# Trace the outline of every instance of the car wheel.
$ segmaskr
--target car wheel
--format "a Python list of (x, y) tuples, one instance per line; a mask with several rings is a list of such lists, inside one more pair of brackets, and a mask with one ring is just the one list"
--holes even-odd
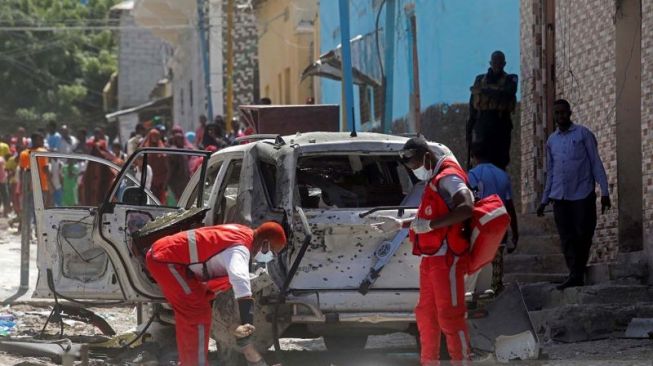
[(332, 336), (323, 336), (326, 347), (329, 351), (335, 351), (360, 350), (364, 349), (367, 341), (368, 335), (344, 336)]

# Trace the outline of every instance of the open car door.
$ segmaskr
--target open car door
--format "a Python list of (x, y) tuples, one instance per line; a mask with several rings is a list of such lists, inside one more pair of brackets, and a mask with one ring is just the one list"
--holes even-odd
[[(36, 230), (38, 240), (37, 257), (38, 277), (34, 297), (41, 298), (50, 298), (54, 296), (82, 299), (124, 299), (113, 261), (102, 246), (95, 240), (93, 233), (96, 226), (98, 206), (102, 203), (120, 169), (118, 165), (96, 156), (42, 152), (33, 152), (30, 159), (31, 174), (25, 174), (23, 179), (31, 179), (35, 214)], [(31, 208), (25, 207), (23, 214), (28, 214)]]
[(136, 151), (127, 161), (98, 211), (94, 239), (108, 254), (115, 266), (118, 278), (122, 286), (126, 300), (134, 302), (148, 302), (154, 300), (164, 300), (158, 286), (149, 275), (145, 266), (145, 254), (157, 236), (172, 234), (179, 220), (196, 219), (201, 222), (207, 210), (203, 208), (202, 191), (194, 205), (180, 206), (180, 199), (189, 186), (192, 169), (200, 170), (200, 176), (204, 176), (210, 153), (205, 151), (156, 148), (144, 148)]
[(117, 299), (135, 302), (163, 299), (156, 284), (148, 277), (144, 264), (144, 255), (147, 248), (135, 246), (132, 237), (148, 223), (168, 213), (171, 218), (198, 211), (202, 201), (188, 209), (180, 209), (176, 202), (186, 187), (192, 166), (205, 172), (209, 153), (201, 151), (164, 149), (140, 149), (122, 167), (96, 156), (36, 152), (32, 154), (30, 162), (38, 240), (38, 261), (39, 276), (34, 297), (52, 297), (56, 290), (57, 296), (78, 299)]

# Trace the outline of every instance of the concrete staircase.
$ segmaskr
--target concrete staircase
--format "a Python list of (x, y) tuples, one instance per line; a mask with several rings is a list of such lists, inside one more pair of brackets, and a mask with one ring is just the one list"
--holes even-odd
[(611, 337), (623, 337), (627, 326), (633, 318), (653, 318), (653, 287), (644, 285), (601, 284), (581, 287), (569, 288), (563, 291), (556, 290), (554, 285), (545, 283), (534, 283), (521, 286), (522, 293), (535, 329), (542, 340), (547, 341), (552, 340), (566, 342), (576, 342), (600, 339)]
[(562, 282), (567, 277), (568, 271), (562, 254), (555, 224), (551, 213), (547, 213), (546, 217), (540, 218), (533, 214), (519, 216), (520, 240), (516, 253), (504, 255), (504, 283), (519, 282), (527, 308), (535, 329), (543, 341), (575, 342), (622, 336), (633, 317), (648, 318), (653, 317), (653, 287), (642, 284), (642, 281), (623, 278), (614, 280), (610, 279), (602, 283), (572, 288), (561, 291), (555, 289), (555, 282)]
[(568, 274), (564, 258), (561, 253), (558, 235), (552, 215), (548, 214), (544, 217), (538, 217), (533, 213), (519, 216), (520, 240), (517, 250), (513, 253), (504, 255), (504, 282), (534, 283), (539, 282), (561, 282), (565, 280)]

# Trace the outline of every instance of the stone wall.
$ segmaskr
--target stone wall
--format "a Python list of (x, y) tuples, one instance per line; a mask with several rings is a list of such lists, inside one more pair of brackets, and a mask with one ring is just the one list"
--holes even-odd
[[(236, 6), (234, 10), (234, 28), (232, 33), (234, 58), (233, 80), (234, 96), (233, 115), (238, 117), (238, 105), (252, 104), (256, 102), (254, 98), (258, 95), (258, 83), (255, 79), (256, 68), (258, 63), (257, 53), (258, 35), (255, 16), (253, 10), (248, 7), (240, 7)], [(226, 99), (227, 77), (226, 73), (227, 65), (227, 1), (223, 1), (223, 5), (222, 12), (223, 16), (222, 23), (224, 72), (223, 76), (225, 111), (226, 115)]]
[[(644, 245), (648, 258), (649, 268), (653, 268), (653, 0), (642, 0), (642, 7), (642, 100), (641, 104), (642, 122), (642, 169), (643, 173), (644, 237)], [(649, 281), (653, 283), (653, 276)]]
[[(422, 132), (427, 139), (444, 144), (451, 149), (459, 162), (466, 168), (468, 154), (465, 134), (466, 124), (469, 114), (469, 107), (467, 103), (460, 104), (438, 104), (429, 106), (421, 115)], [(511, 178), (515, 206), (519, 213), (521, 205), (519, 198), (521, 194), (520, 176), (521, 170), (521, 161), (520, 157), (522, 147), (520, 143), (520, 105), (518, 104), (517, 109), (512, 117), (513, 125), (511, 151), (511, 161), (508, 167), (508, 172)], [(394, 122), (392, 133), (397, 134), (406, 133), (406, 119), (401, 119)]]
[(120, 21), (120, 25), (127, 28), (120, 31), (119, 36), (119, 44), (118, 109), (123, 109), (146, 103), (149, 99), (149, 94), (159, 80), (165, 77), (165, 70), (166, 55), (170, 52), (169, 48), (162, 39), (155, 37), (148, 29), (136, 29), (134, 18), (129, 11), (123, 11)]

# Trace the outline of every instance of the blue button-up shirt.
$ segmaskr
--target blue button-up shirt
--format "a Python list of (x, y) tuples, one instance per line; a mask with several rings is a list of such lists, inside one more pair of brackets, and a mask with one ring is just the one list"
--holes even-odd
[(608, 184), (606, 174), (598, 152), (596, 139), (593, 133), (584, 126), (573, 124), (568, 130), (563, 132), (558, 129), (550, 136), (547, 142), (547, 175), (546, 184), (542, 200), (542, 204), (547, 204), (550, 199), (557, 200), (578, 200), (586, 198), (595, 188), (597, 181), (601, 189), (602, 196), (609, 196)]

